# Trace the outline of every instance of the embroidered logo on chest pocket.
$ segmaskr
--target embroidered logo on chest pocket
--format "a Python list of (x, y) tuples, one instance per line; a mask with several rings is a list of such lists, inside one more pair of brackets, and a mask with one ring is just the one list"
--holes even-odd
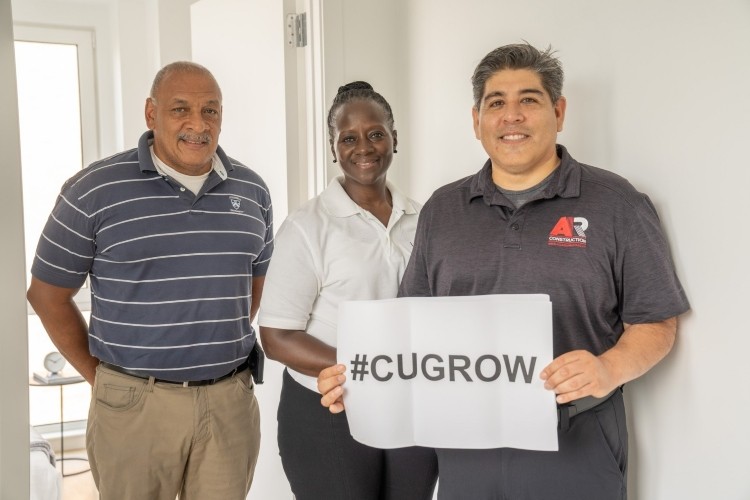
[(550, 232), (548, 238), (548, 246), (573, 247), (586, 248), (587, 244), (587, 239), (585, 231), (588, 229), (589, 224), (587, 219), (583, 217), (577, 217), (565, 216), (560, 218)]

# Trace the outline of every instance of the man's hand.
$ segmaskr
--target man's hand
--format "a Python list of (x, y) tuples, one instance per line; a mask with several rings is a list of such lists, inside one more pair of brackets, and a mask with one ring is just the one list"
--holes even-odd
[(616, 388), (617, 384), (606, 361), (585, 350), (576, 350), (564, 354), (553, 360), (540, 374), (541, 379), (545, 381), (544, 388), (555, 391), (557, 403), (562, 404), (587, 396), (603, 397)]
[(579, 350), (566, 353), (553, 360), (540, 374), (540, 378), (545, 381), (544, 387), (557, 393), (556, 400), (560, 405), (585, 396), (604, 397), (615, 388), (639, 377), (648, 371), (668, 354), (674, 343), (677, 330), (677, 317), (654, 323), (626, 324), (624, 331), (617, 343), (610, 349), (599, 356), (594, 355), (587, 351)]
[(331, 413), (337, 414), (344, 410), (343, 395), (343, 389), (342, 385), (346, 379), (344, 374), (346, 369), (345, 365), (338, 364), (330, 367), (323, 369), (318, 376), (317, 383), (318, 390), (322, 394), (321, 403), (323, 406), (328, 408)]

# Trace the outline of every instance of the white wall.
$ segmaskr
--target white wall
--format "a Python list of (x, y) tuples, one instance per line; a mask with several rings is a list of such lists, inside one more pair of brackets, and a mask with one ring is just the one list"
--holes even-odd
[(162, 65), (159, 56), (159, 26), (157, 10), (157, 3), (152, 0), (111, 0), (113, 34), (115, 38), (115, 50), (112, 55), (117, 62), (116, 81), (121, 98), (122, 149), (128, 149), (137, 146), (138, 139), (146, 129), (144, 114), (145, 100), (149, 93), (151, 83), (155, 74)]
[(239, 0), (200, 0), (192, 6), (192, 46), (193, 60), (208, 67), (214, 74), (222, 90), (223, 98), (223, 121), (220, 143), (227, 153), (244, 163), (261, 175), (271, 190), (275, 220), (279, 225), (287, 215), (286, 164), (286, 139), (284, 53), (284, 13), (281, 2), (274, 0), (261, 0), (250, 2)]
[(25, 278), (21, 175), (16, 86), (12, 21), (10, 0), (0, 0), (0, 105), (6, 116), (0, 123), (0, 149), (3, 153), (2, 167), (4, 182), (4, 208), (0, 213), (0, 226), (3, 230), (3, 248), (0, 263), (0, 316), (3, 320), (3, 335), (0, 353), (0, 455), (0, 499), (21, 499), (29, 497), (29, 461), (18, 458), (28, 457), (28, 379), (25, 293)]
[[(411, 1), (395, 0), (382, 0), (375, 2), (340, 0), (323, 0), (324, 44), (325, 103), (326, 115), (339, 86), (358, 80), (368, 81), (392, 106), (398, 138), (398, 151), (389, 170), (389, 179), (403, 189), (408, 190), (410, 179), (410, 160), (409, 113), (405, 112), (408, 108), (409, 90), (407, 86), (408, 76), (404, 71), (406, 59), (403, 52)], [(324, 142), (328, 153), (328, 177), (340, 175), (340, 170), (332, 161), (327, 135)]]
[(174, 61), (187, 60), (192, 60), (191, 14), (190, 6), (198, 0), (159, 0), (157, 4), (157, 16), (159, 23), (158, 33), (160, 62), (162, 66)]
[[(567, 73), (564, 93), (568, 99), (566, 125), (560, 139), (578, 160), (618, 172), (653, 198), (671, 242), (678, 272), (694, 309), (683, 318), (676, 347), (670, 357), (644, 378), (626, 386), (631, 431), (630, 500), (745, 500), (750, 498), (749, 466), (750, 428), (746, 423), (750, 405), (750, 393), (744, 383), (745, 356), (750, 349), (750, 334), (745, 315), (750, 277), (747, 249), (745, 188), (750, 184), (746, 142), (750, 124), (750, 4), (745, 0), (658, 2), (642, 0), (607, 2), (537, 0), (530, 2), (415, 0), (409, 2), (346, 0), (344, 9), (336, 12), (345, 27), (326, 25), (341, 47), (330, 75), (342, 82), (361, 77), (371, 78), (376, 87), (395, 85), (393, 104), (399, 132), (398, 168), (408, 171), (407, 191), (423, 202), (437, 186), (476, 172), (486, 157), (472, 130), (470, 77), (477, 62), (494, 47), (524, 39), (538, 46), (554, 45)], [(400, 4), (401, 20), (389, 17)], [(368, 36), (356, 36), (361, 28)]]
[[(223, 97), (223, 121), (220, 143), (227, 153), (256, 171), (269, 186), (273, 203), (275, 230), (280, 226), (287, 214), (287, 168), (284, 15), (283, 3), (277, 0), (200, 0), (191, 8), (193, 60), (208, 67), (214, 74), (222, 89)], [(249, 499), (266, 500), (292, 499), (292, 495), (281, 465), (276, 439), (277, 429), (276, 415), (282, 379), (282, 365), (267, 359), (265, 367), (265, 384), (256, 388), (261, 414), (261, 448)]]
[(115, 71), (115, 82), (119, 93), (120, 113), (119, 125), (121, 126), (122, 140), (119, 150), (135, 147), (139, 138), (146, 129), (144, 114), (145, 100), (149, 93), (152, 80), (157, 71), (166, 64), (179, 60), (191, 60), (190, 6), (197, 0), (66, 0), (76, 2), (92, 1), (104, 3), (111, 13), (110, 21), (112, 33), (103, 32), (102, 36), (113, 37), (114, 51), (110, 54), (116, 62)]

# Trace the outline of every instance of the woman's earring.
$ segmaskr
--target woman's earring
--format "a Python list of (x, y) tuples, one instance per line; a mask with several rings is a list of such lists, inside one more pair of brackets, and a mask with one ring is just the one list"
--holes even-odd
[(397, 153), (397, 149), (395, 147), (393, 150), (393, 153)]
[(337, 163), (337, 159), (335, 157), (333, 160), (333, 163)]

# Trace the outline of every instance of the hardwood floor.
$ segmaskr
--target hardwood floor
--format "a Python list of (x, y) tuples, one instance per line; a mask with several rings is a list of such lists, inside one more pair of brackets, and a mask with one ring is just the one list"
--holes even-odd
[(62, 472), (63, 466), (65, 476), (63, 477), (62, 500), (97, 500), (99, 496), (89, 469), (89, 463), (85, 460), (78, 460), (86, 458), (86, 450), (74, 450), (65, 452), (65, 463), (58, 461), (58, 470)]

